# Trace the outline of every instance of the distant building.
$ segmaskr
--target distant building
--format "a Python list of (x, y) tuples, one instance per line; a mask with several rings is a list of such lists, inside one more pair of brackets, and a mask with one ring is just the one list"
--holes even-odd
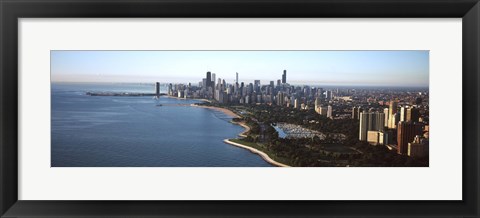
[(395, 119), (395, 115), (397, 112), (397, 110), (398, 102), (394, 101), (390, 101), (389, 106), (389, 121), (388, 128), (393, 129), (395, 129), (397, 124), (398, 120)]
[(286, 76), (287, 73), (285, 69), (283, 72), (282, 78), (282, 82), (283, 84), (287, 83), (286, 80), (287, 74)]
[(321, 104), (321, 99), (318, 97), (316, 98), (315, 99), (314, 105), (315, 103), (314, 107), (316, 111), (317, 111)]
[(402, 121), (398, 123), (397, 136), (397, 141), (398, 153), (401, 154), (407, 154), (408, 152), (408, 143), (413, 141), (416, 135), (422, 135), (423, 133), (423, 125), (419, 123), (409, 122), (404, 122)]
[(326, 91), (326, 98), (327, 100), (331, 100), (332, 98), (332, 92), (333, 91), (330, 90)]
[(278, 91), (277, 98), (277, 105), (281, 105), (280, 106), (284, 105), (284, 93), (280, 91), (279, 93)]
[(357, 120), (359, 119), (359, 116), (358, 109), (360, 109), (354, 106), (352, 109), (352, 119)]
[(158, 97), (160, 94), (160, 83), (158, 82), (156, 82), (155, 91), (155, 95)]
[(333, 110), (332, 106), (329, 105), (327, 108), (327, 117), (332, 119), (333, 117)]
[(388, 127), (389, 115), (389, 108), (384, 108), (385, 119), (384, 126), (384, 127)]

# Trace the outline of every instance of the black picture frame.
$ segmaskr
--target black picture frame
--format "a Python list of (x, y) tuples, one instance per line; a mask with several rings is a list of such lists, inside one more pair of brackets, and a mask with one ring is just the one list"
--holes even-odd
[[(479, 99), (480, 5), (477, 0), (287, 0), (145, 0), (141, 1), (129, 0), (110, 1), (74, 0), (0, 0), (1, 37), (0, 110), (0, 217), (243, 217), (298, 217), (302, 216), (327, 217), (376, 217), (479, 217), (479, 156), (478, 141)], [(359, 17), (382, 18), (398, 17), (415, 18), (438, 18), (451, 17), (462, 18), (463, 56), (462, 88), (463, 116), (463, 200), (459, 201), (26, 201), (18, 200), (18, 64), (18, 18), (65, 18), (90, 18), (177, 17), (212, 17), (216, 18), (237, 17), (266, 17), (271, 18), (288, 17)]]

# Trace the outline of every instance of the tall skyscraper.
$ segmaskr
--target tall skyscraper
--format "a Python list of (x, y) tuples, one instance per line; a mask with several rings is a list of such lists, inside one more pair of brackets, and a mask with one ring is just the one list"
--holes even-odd
[(384, 108), (385, 120), (384, 127), (388, 127), (389, 117), (389, 108)]
[(400, 109), (400, 121), (406, 121), (406, 118), (408, 106), (402, 106)]
[(394, 114), (398, 113), (397, 112), (397, 110), (398, 102), (394, 101), (390, 101), (389, 106), (389, 121), (388, 128), (393, 129), (397, 128), (396, 127), (396, 125), (395, 121), (398, 122), (398, 120), (395, 120)]
[(206, 88), (211, 87), (212, 87), (212, 80), (211, 73), (209, 70), (206, 74)]
[(236, 72), (236, 83), (238, 83), (238, 72)]
[(213, 89), (215, 89), (216, 75), (215, 73), (212, 73), (212, 85)]
[(397, 143), (398, 153), (401, 154), (407, 154), (408, 152), (408, 143), (412, 142), (415, 137), (415, 136), (424, 134), (423, 133), (423, 125), (419, 123), (409, 122), (405, 122), (401, 121), (400, 123), (399, 121), (397, 128), (398, 128), (397, 133)]
[(283, 71), (282, 79), (282, 83), (285, 84), (286, 82), (286, 75), (287, 77), (286, 73), (287, 75), (286, 70)]
[(258, 93), (260, 92), (260, 80), (254, 80), (254, 91)]
[(360, 112), (359, 140), (364, 141), (368, 140), (367, 139), (367, 135), (368, 131), (383, 131), (384, 127), (384, 122), (385, 116), (383, 113), (375, 112), (362, 112), (361, 114)]

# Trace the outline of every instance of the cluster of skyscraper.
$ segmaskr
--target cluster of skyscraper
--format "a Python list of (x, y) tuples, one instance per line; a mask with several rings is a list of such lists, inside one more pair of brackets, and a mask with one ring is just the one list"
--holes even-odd
[[(346, 91), (337, 89), (324, 90), (323, 88), (306, 86), (293, 86), (287, 83), (287, 73), (284, 69), (281, 80), (271, 81), (267, 84), (262, 85), (259, 79), (249, 83), (239, 82), (237, 73), (233, 84), (228, 84), (224, 79), (218, 78), (210, 72), (206, 72), (206, 77), (196, 86), (181, 84), (168, 84), (168, 95), (181, 98), (212, 99), (221, 104), (266, 104), (282, 106), (305, 110), (314, 109), (317, 113), (332, 119), (354, 119), (359, 120), (359, 140), (368, 142), (373, 145), (384, 145), (391, 149), (395, 149), (400, 154), (418, 157), (428, 157), (428, 122), (424, 122), (419, 112), (422, 102), (414, 98), (413, 102), (402, 101), (415, 96), (410, 94), (398, 94), (405, 96), (401, 102), (397, 100), (383, 103), (386, 95), (384, 91), (347, 89)], [(361, 105), (378, 105), (367, 109), (361, 106), (353, 107), (351, 114), (345, 114), (345, 106), (354, 104)], [(377, 107), (379, 105), (388, 105), (388, 107)]]
[(416, 105), (408, 105), (406, 104), (399, 106), (397, 101), (389, 101), (389, 108), (384, 108), (383, 111), (377, 111), (374, 109), (365, 110), (361, 107), (353, 107), (352, 112), (352, 119), (359, 119), (359, 140), (363, 141), (367, 141), (371, 144), (376, 145), (384, 145), (392, 149), (396, 149), (399, 154), (402, 154), (415, 157), (427, 157), (429, 152), (428, 135), (429, 127), (426, 123), (422, 122), (419, 112), (419, 110)]
[(169, 84), (168, 91), (168, 95), (183, 98), (194, 98), (215, 99), (218, 103), (225, 104), (253, 104), (258, 103), (273, 104), (281, 106), (293, 107), (300, 109), (309, 109), (309, 104), (315, 100), (315, 111), (326, 116), (333, 117), (333, 110), (332, 106), (322, 106), (322, 103), (329, 100), (333, 97), (332, 91), (328, 91), (324, 92), (323, 88), (318, 88), (306, 86), (292, 86), (287, 83), (287, 71), (283, 70), (282, 79), (278, 79), (276, 85), (273, 80), (268, 84), (262, 85), (260, 80), (255, 80), (251, 83), (247, 84), (243, 82), (239, 82), (238, 78), (239, 74), (237, 72), (234, 84), (227, 84), (225, 80), (220, 78), (216, 79), (216, 75), (211, 73), (210, 71), (206, 73), (206, 77), (196, 86), (180, 84)]

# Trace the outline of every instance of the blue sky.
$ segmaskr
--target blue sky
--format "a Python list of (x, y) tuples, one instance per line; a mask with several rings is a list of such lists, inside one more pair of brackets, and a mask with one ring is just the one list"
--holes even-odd
[(217, 78), (225, 79), (229, 84), (235, 80), (235, 72), (239, 72), (239, 81), (249, 83), (256, 79), (260, 79), (263, 84), (280, 79), (284, 69), (287, 69), (287, 81), (291, 84), (367, 86), (427, 87), (429, 79), (429, 51), (423, 51), (51, 51), (51, 77), (53, 82), (137, 82), (186, 83), (190, 82), (196, 84), (204, 78), (207, 71), (215, 73)]

